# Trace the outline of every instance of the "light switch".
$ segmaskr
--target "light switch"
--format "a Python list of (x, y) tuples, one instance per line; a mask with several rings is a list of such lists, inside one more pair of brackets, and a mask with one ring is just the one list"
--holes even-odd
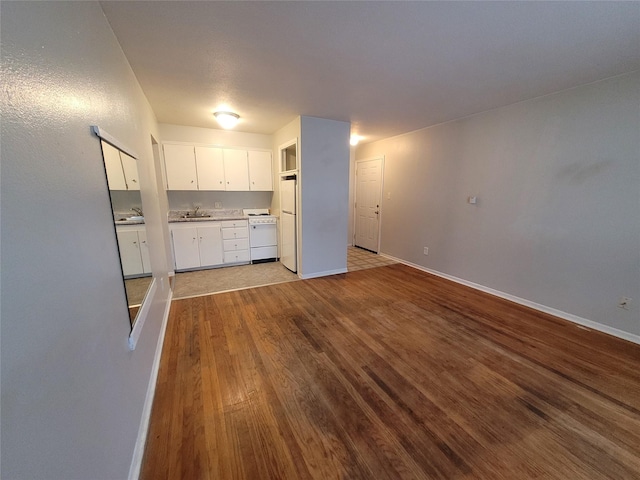
[(469, 196), (468, 199), (468, 203), (473, 205), (477, 204), (477, 197), (475, 196)]

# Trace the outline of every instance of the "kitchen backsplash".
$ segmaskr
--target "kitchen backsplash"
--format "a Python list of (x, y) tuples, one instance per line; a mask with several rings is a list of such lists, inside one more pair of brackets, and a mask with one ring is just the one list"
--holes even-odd
[(202, 209), (232, 209), (255, 208), (270, 208), (273, 192), (226, 192), (204, 191), (167, 191), (168, 201), (170, 210), (193, 210), (194, 206), (198, 206)]

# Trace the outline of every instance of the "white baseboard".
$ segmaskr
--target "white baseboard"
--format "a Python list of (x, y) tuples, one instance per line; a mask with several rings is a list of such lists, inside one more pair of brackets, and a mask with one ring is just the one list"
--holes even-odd
[(332, 275), (338, 274), (347, 273), (347, 268), (341, 268), (343, 269), (329, 270), (331, 271), (316, 272), (311, 274), (307, 274), (305, 275), (301, 274), (299, 275), (301, 279), (310, 279), (315, 278)]
[(571, 322), (638, 344), (640, 344), (640, 335), (634, 334), (621, 330), (547, 306), (478, 284), (416, 264), (386, 254), (380, 253), (381, 256), (420, 270), (452, 281), (469, 287), (516, 303), (560, 318)]
[(154, 358), (141, 418), (136, 442), (130, 467), (128, 480), (138, 480), (140, 473), (149, 426), (151, 413), (155, 392), (161, 357), (165, 336), (171, 304), (173, 291), (169, 288), (169, 293), (163, 317), (161, 328), (159, 335)]

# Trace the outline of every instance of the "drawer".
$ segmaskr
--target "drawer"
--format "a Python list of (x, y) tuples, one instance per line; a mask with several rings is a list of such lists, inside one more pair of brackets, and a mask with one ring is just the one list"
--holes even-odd
[(222, 221), (222, 228), (238, 228), (243, 227), (247, 228), (248, 226), (248, 221), (246, 220), (228, 220), (226, 221)]
[(223, 240), (241, 238), (248, 238), (248, 226), (246, 225), (242, 227), (226, 228), (222, 227), (222, 232)]
[(249, 250), (239, 250), (237, 251), (225, 251), (223, 255), (224, 255), (224, 263), (230, 263), (249, 262), (250, 258)]
[(246, 250), (249, 248), (249, 244), (248, 239), (244, 238), (245, 239), (231, 239), (223, 240), (223, 249), (225, 252), (229, 251)]
[(277, 257), (277, 246), (266, 246), (264, 247), (255, 247), (250, 249), (251, 257), (251, 261), (258, 260), (269, 259)]

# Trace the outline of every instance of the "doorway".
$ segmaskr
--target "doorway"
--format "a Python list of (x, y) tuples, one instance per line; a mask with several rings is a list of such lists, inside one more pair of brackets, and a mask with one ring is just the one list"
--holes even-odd
[(355, 246), (360, 247), (378, 253), (380, 241), (380, 225), (384, 159), (382, 157), (366, 160), (356, 160), (355, 225)]

